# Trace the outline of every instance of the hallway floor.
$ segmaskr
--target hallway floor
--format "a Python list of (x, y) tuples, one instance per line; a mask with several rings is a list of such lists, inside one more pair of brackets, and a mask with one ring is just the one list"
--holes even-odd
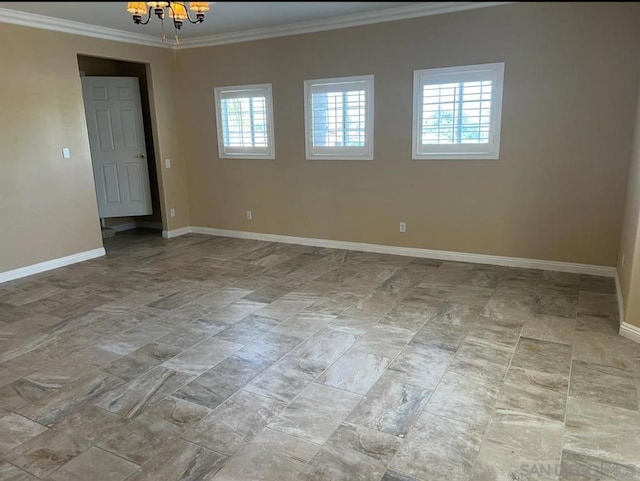
[(108, 256), (0, 285), (0, 481), (240, 481), (329, 481), (640, 480), (640, 346), (617, 335), (618, 315), (614, 279), (537, 270), (517, 269), (197, 235), (168, 240), (137, 231), (105, 240)]

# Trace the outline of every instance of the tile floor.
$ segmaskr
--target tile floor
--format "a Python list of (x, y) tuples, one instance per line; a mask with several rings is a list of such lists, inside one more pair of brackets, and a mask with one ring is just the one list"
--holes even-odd
[(544, 271), (507, 268), (192, 235), (167, 241), (140, 231), (107, 240), (108, 256), (0, 286), (0, 479), (4, 481), (184, 481), (293, 480), (432, 481), (640, 479), (640, 346), (618, 336), (615, 288), (612, 279)]

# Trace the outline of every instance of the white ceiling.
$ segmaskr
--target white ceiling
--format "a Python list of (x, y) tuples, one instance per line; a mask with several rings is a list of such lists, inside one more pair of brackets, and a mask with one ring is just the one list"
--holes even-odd
[(153, 15), (148, 25), (135, 25), (130, 14), (126, 12), (127, 2), (0, 2), (0, 22), (11, 23), (119, 41), (176, 48), (185, 48), (214, 45), (340, 28), (499, 5), (512, 2), (464, 2), (210, 2), (211, 8), (202, 24), (194, 25), (187, 23), (179, 33), (181, 43), (178, 47), (173, 40), (174, 30), (170, 19), (165, 19), (166, 43), (161, 42), (161, 21)]
[[(337, 17), (411, 5), (417, 2), (226, 2), (211, 3), (211, 9), (205, 17), (205, 22), (199, 25), (186, 24), (180, 32), (180, 38), (190, 38), (250, 30), (261, 28), (287, 25), (300, 22)], [(126, 12), (126, 2), (0, 2), (0, 8), (15, 10), (136, 33), (159, 36), (161, 29), (160, 20), (154, 16), (147, 26), (135, 25), (130, 14)], [(165, 21), (167, 32), (173, 32), (170, 22)]]

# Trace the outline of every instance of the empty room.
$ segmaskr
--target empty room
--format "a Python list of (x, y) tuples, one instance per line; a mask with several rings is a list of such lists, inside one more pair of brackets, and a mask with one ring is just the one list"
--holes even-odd
[(640, 481), (640, 2), (0, 2), (0, 256), (0, 481)]

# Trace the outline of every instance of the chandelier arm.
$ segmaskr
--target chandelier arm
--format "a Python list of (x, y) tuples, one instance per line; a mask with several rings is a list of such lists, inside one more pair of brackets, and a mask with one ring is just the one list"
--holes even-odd
[(171, 12), (170, 18), (171, 17), (173, 20), (172, 24), (173, 22), (174, 29), (176, 32), (176, 38), (177, 36), (177, 30), (178, 28), (176, 19), (175, 12), (173, 5), (174, 2), (168, 2), (168, 7)]
[(203, 17), (197, 17), (194, 21), (191, 17), (189, 11), (187, 11), (187, 18), (190, 23), (195, 24), (202, 23), (204, 19)]
[(141, 25), (145, 25), (149, 23), (151, 16), (151, 10), (149, 9), (147, 16), (147, 17), (146, 21), (142, 22), (141, 20), (139, 23)]

